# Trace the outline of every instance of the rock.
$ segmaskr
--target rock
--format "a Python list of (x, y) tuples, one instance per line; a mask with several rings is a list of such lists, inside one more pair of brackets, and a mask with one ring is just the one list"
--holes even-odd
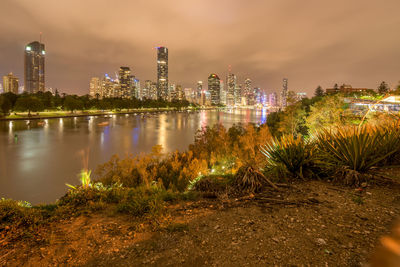
[(316, 239), (316, 243), (321, 246), (326, 245), (327, 244), (325, 240), (321, 238), (317, 238), (319, 239)]

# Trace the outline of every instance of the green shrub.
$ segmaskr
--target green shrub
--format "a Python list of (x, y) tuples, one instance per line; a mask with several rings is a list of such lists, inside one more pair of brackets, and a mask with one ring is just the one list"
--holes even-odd
[(26, 202), (16, 201), (8, 199), (0, 199), (0, 226), (6, 226), (11, 225), (16, 227), (20, 226), (27, 227), (31, 227), (38, 224), (42, 218), (40, 211), (32, 208), (30, 204)]
[(317, 144), (318, 150), (321, 156), (321, 160), (327, 168), (328, 171), (335, 173), (335, 179), (349, 185), (357, 185), (366, 180), (370, 176), (366, 173), (374, 167), (387, 164), (395, 156), (400, 152), (400, 130), (394, 126), (384, 126), (372, 127), (368, 126), (356, 127), (345, 127), (327, 131), (323, 131), (317, 134)]
[(267, 174), (269, 174), (279, 178), (300, 178), (304, 180), (305, 175), (315, 175), (315, 150), (313, 144), (304, 140), (300, 137), (296, 138), (290, 135), (275, 139), (270, 143), (261, 146), (262, 153), (266, 156), (267, 164), (265, 169)]
[(158, 188), (154, 187), (147, 188), (145, 187), (140, 187), (136, 188), (129, 188), (123, 192), (124, 195), (120, 201), (117, 205), (117, 212), (127, 213), (136, 216), (142, 216), (146, 214), (156, 214), (162, 209), (163, 205), (162, 194), (162, 190)]
[(227, 187), (231, 185), (233, 180), (233, 175), (227, 174), (229, 175), (215, 175), (201, 176), (197, 179), (194, 182), (194, 183), (189, 186), (189, 189), (194, 191), (206, 193), (216, 193), (221, 192), (227, 189)]

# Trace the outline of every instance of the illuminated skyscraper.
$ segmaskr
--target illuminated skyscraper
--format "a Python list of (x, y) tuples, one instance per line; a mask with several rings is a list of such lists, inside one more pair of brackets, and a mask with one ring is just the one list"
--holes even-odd
[(203, 82), (202, 81), (198, 81), (197, 84), (197, 96), (200, 96), (202, 92), (203, 88)]
[(133, 83), (133, 94), (136, 98), (141, 99), (143, 98), (142, 93), (142, 92), (140, 84), (140, 80), (135, 78), (135, 76), (131, 76), (131, 78), (133, 82), (132, 85)]
[(283, 80), (283, 85), (281, 95), (281, 108), (283, 108), (287, 107), (287, 103), (288, 89), (288, 80), (289, 79), (285, 78)]
[(227, 101), (227, 105), (232, 105), (232, 107), (235, 103), (235, 95), (236, 81), (236, 77), (234, 74), (230, 73), (229, 73), (227, 77), (227, 97), (226, 95)]
[(7, 74), (9, 75), (3, 76), (3, 87), (4, 93), (10, 92), (16, 94), (18, 94), (18, 89), (19, 87), (18, 82), (18, 78), (12, 73)]
[(223, 80), (220, 80), (220, 104), (226, 105), (227, 103), (227, 95), (224, 84)]
[(276, 107), (277, 105), (277, 93), (274, 92), (274, 93), (269, 94), (269, 105), (273, 107)]
[(133, 91), (133, 86), (134, 78), (131, 74), (131, 71), (129, 67), (123, 67), (121, 66), (119, 70), (119, 75), (118, 75), (120, 87), (119, 97), (128, 98), (130, 98), (134, 92)]
[(157, 47), (157, 95), (159, 99), (167, 99), (168, 95), (168, 49), (165, 47)]
[(40, 91), (43, 92), (45, 91), (45, 48), (44, 44), (35, 41), (25, 46), (25, 60), (24, 58), (25, 72), (24, 81), (25, 87), (25, 91), (29, 93), (35, 93)]
[(242, 85), (240, 84), (235, 84), (234, 95), (235, 106), (236, 105), (241, 105), (242, 99), (241, 100), (242, 94)]
[(142, 99), (146, 98), (147, 99), (151, 99), (150, 93), (151, 87), (151, 82), (152, 84), (151, 80), (145, 80), (144, 85), (142, 89)]
[(177, 86), (176, 84), (176, 99), (179, 100), (183, 100), (184, 96), (184, 92), (182, 86), (178, 84)]
[(254, 105), (254, 96), (252, 88), (252, 83), (251, 79), (247, 78), (244, 83), (243, 94), (243, 95), (246, 99), (246, 104), (249, 105)]
[(92, 97), (98, 98), (102, 98), (101, 83), (100, 78), (98, 77), (92, 77), (90, 81), (89, 95)]
[(217, 74), (210, 74), (210, 75), (208, 78), (208, 90), (210, 94), (211, 98), (211, 103), (212, 105), (216, 105), (220, 104), (220, 80)]

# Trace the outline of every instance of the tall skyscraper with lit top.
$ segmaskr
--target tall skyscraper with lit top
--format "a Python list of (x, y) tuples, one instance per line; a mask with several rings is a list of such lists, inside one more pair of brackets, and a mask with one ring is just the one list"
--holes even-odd
[(25, 91), (29, 93), (36, 93), (40, 91), (43, 92), (45, 91), (45, 48), (44, 44), (36, 41), (34, 41), (25, 46), (25, 58), (24, 62), (25, 68), (24, 79)]
[(220, 78), (215, 74), (210, 74), (210, 76), (208, 78), (208, 90), (211, 95), (211, 103), (212, 105), (216, 105), (220, 104)]
[(160, 99), (167, 99), (168, 97), (168, 49), (165, 47), (157, 47), (157, 97)]

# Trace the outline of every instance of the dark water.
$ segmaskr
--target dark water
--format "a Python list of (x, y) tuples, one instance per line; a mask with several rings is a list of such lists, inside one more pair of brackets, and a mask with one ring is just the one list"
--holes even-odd
[[(29, 201), (35, 204), (53, 202), (67, 191), (65, 183), (78, 184), (77, 175), (83, 167), (83, 150), (88, 156), (89, 168), (94, 169), (99, 164), (108, 161), (113, 154), (117, 154), (122, 157), (130, 153), (150, 152), (153, 146), (159, 144), (163, 146), (165, 152), (173, 151), (177, 149), (181, 151), (186, 150), (189, 144), (193, 142), (195, 132), (202, 127), (221, 123), (228, 128), (236, 123), (262, 123), (266, 118), (265, 110), (233, 110), (229, 111), (211, 111), (153, 114), (144, 118), (140, 115), (110, 115), (106, 117), (82, 117), (58, 119), (48, 119), (42, 124), (38, 121), (24, 121), (0, 122), (0, 197)], [(107, 126), (100, 126), (99, 123), (109, 122)]]

